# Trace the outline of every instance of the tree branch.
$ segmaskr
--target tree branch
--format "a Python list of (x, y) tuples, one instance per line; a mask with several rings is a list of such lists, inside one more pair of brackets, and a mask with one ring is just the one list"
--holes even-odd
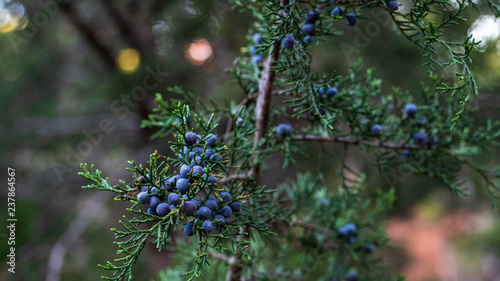
[(301, 135), (299, 136), (294, 136), (289, 139), (292, 141), (314, 141), (321, 142), (340, 143), (356, 145), (360, 145), (362, 144), (367, 146), (384, 148), (396, 150), (418, 150), (429, 149), (425, 146), (419, 146), (406, 144), (402, 143), (403, 144), (397, 144), (389, 143), (382, 141), (360, 141), (355, 139), (351, 139), (346, 137), (333, 137), (310, 135)]
[[(133, 47), (140, 51), (142, 54), (146, 54), (150, 51), (152, 43), (147, 42), (154, 42), (152, 38), (147, 38), (149, 34), (146, 34), (145, 30), (149, 30), (152, 28), (143, 28), (142, 34), (138, 32), (134, 25), (130, 24), (130, 21), (127, 21), (113, 5), (112, 2), (100, 0), (101, 3), (109, 17), (113, 19), (124, 36), (126, 41)], [(134, 19), (134, 24), (138, 24), (137, 23)]]
[(233, 174), (233, 175), (220, 179), (219, 182), (220, 184), (224, 184), (234, 180), (244, 180), (250, 177), (249, 176), (248, 174)]
[(84, 207), (80, 211), (78, 215), (75, 219), (69, 226), (63, 234), (53, 246), (51, 249), (47, 265), (47, 270), (46, 281), (59, 281), (62, 268), (64, 264), (64, 259), (68, 250), (72, 247), (74, 247), (76, 242), (87, 228), (90, 223), (96, 218), (98, 213), (101, 212), (103, 206), (110, 196), (99, 193), (95, 193), (95, 195), (88, 199)]
[(116, 69), (115, 68), (115, 60), (114, 56), (108, 47), (103, 41), (85, 21), (81, 18), (76, 9), (73, 2), (70, 1), (64, 4), (59, 4), (59, 6), (68, 16), (68, 17), (75, 27), (81, 32), (83, 36), (90, 45), (100, 56), (103, 60), (106, 66), (112, 70)]
[[(272, 69), (279, 57), (279, 54), (281, 42), (276, 42), (272, 48), (271, 52), (272, 52), (265, 62), (260, 81), (255, 111), (254, 111), (256, 118), (256, 129), (253, 144), (253, 151), (257, 150), (260, 139), (265, 135), (268, 121), (271, 102), (271, 97), (273, 93), (273, 86), (276, 74)], [(243, 281), (242, 274), (242, 266), (239, 264), (232, 264), (229, 268), (226, 277), (226, 281), (236, 281), (240, 280)], [(253, 156), (254, 165), (250, 171), (249, 176), (253, 177), (258, 184), (259, 178), (260, 166), (260, 162), (257, 162), (258, 153), (255, 152)], [(240, 233), (249, 233), (249, 227), (245, 226), (240, 229)], [(235, 256), (231, 257), (239, 261), (242, 257), (241, 252), (237, 252)], [(284, 6), (288, 5), (289, 0), (282, 0), (280, 4)], [(239, 239), (247, 239), (250, 237), (243, 237), (239, 236)], [(244, 200), (244, 205), (248, 200)]]
[(308, 223), (306, 222), (293, 220), (293, 221), (290, 222), (291, 225), (297, 226), (310, 230), (323, 233), (329, 233), (330, 231), (330, 230), (323, 228), (321, 228), (313, 224)]

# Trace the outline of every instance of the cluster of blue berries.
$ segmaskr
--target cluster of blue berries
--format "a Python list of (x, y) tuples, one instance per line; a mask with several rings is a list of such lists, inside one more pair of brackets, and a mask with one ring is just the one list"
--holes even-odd
[[(421, 128), (428, 122), (427, 118), (422, 116), (416, 117), (418, 112), (418, 108), (415, 104), (411, 103), (405, 106), (405, 113), (408, 118), (415, 118), (414, 124), (417, 128)], [(431, 146), (437, 144), (437, 138), (433, 138), (429, 137), (425, 131), (419, 131), (414, 133), (412, 137), (415, 145), (422, 146), (427, 145)], [(383, 130), (383, 126), (376, 124), (371, 127), (370, 132), (371, 136), (379, 137)], [(408, 155), (409, 151), (404, 151), (404, 155)], [(367, 122), (369, 120), (364, 120)]]
[(309, 11), (306, 16), (305, 24), (301, 28), (303, 32), (304, 36), (303, 41), (308, 44), (309, 44), (313, 41), (313, 37), (315, 34), (315, 30), (314, 26), (315, 22), (319, 21), (320, 20), (320, 16), (319, 16), (321, 12), (319, 9), (317, 9), (313, 11)]
[(252, 64), (256, 66), (261, 66), (263, 62), (263, 57), (259, 54), (256, 53), (256, 47), (254, 46), (258, 46), (260, 45), (264, 42), (260, 33), (255, 33), (252, 37), (252, 41), (253, 41), (255, 45), (250, 46), (250, 51), (253, 55), (252, 59), (251, 60)]
[[(352, 223), (349, 223), (337, 229), (337, 231), (338, 237), (346, 241), (350, 244), (352, 244), (356, 243), (357, 239), (357, 229), (356, 225)], [(368, 244), (361, 246), (360, 250), (364, 253), (366, 254), (370, 254), (375, 251), (376, 246), (372, 243), (368, 243)]]
[[(342, 226), (337, 229), (338, 238), (347, 241), (347, 243), (352, 244), (356, 243), (357, 239), (357, 229), (356, 225), (352, 223), (349, 223), (343, 226)], [(369, 243), (358, 248), (365, 254), (370, 254), (374, 252), (376, 248), (373, 243)], [(349, 281), (353, 281), (358, 280), (358, 272), (354, 269), (350, 269), (345, 276), (345, 280)], [(340, 279), (334, 278), (332, 281)]]
[[(313, 37), (316, 33), (314, 24), (320, 20), (320, 16), (321, 12), (318, 8), (313, 11), (310, 11), (306, 14), (304, 24), (301, 28), (303, 35), (303, 41), (308, 44), (313, 43)], [(252, 36), (252, 40), (255, 45), (250, 46), (250, 51), (253, 55), (251, 62), (255, 65), (260, 66), (263, 61), (263, 57), (256, 53), (256, 46), (260, 45), (264, 42), (260, 33), (256, 33)], [(331, 15), (337, 17), (344, 17), (348, 25), (352, 26), (356, 25), (358, 19), (356, 13), (345, 13), (345, 9), (342, 7), (336, 7), (331, 11)], [(288, 34), (282, 39), (282, 45), (285, 49), (292, 50), (296, 42), (295, 38), (292, 34)], [(399, 2), (397, 1), (387, 1), (387, 9), (392, 12), (398, 10)], [(330, 1), (335, 3), (336, 1)]]
[(345, 13), (345, 11), (343, 7), (337, 7), (333, 9), (331, 13), (332, 16), (344, 16), (344, 13), (345, 15), (345, 20), (346, 18), (347, 23), (349, 26), (353, 26), (356, 25), (357, 21), (357, 15), (354, 13), (350, 13), (346, 14)]
[[(210, 174), (212, 165), (221, 160), (222, 156), (214, 150), (218, 141), (217, 136), (211, 134), (206, 137), (202, 148), (200, 142), (202, 137), (193, 132), (189, 132), (184, 135), (184, 146), (177, 156), (184, 163), (180, 165), (179, 173), (165, 180), (160, 184), (160, 188), (154, 187), (149, 189), (149, 180), (142, 175), (136, 180), (141, 186), (141, 191), (137, 196), (139, 203), (148, 206), (147, 214), (163, 217), (172, 214), (179, 213), (183, 217), (187, 218), (188, 222), (182, 231), (188, 236), (193, 236), (198, 230), (208, 233), (213, 232), (214, 228), (222, 229), (226, 223), (226, 220), (232, 217), (234, 213), (240, 212), (242, 206), (239, 201), (233, 200), (233, 196), (229, 193), (224, 191), (219, 193), (218, 189), (219, 177)], [(204, 195), (205, 199), (201, 199), (200, 195)]]
[[(415, 104), (409, 103), (411, 104), (406, 105), (405, 110), (406, 115), (410, 118), (415, 118), (414, 125), (418, 128), (422, 128), (428, 121), (425, 117), (419, 116), (421, 117), (416, 117), (418, 110), (417, 106)], [(427, 145), (431, 146), (437, 144), (437, 138), (433, 138), (428, 135), (425, 131), (419, 131), (415, 133), (414, 133), (412, 137), (415, 144), (415, 145), (422, 146)]]

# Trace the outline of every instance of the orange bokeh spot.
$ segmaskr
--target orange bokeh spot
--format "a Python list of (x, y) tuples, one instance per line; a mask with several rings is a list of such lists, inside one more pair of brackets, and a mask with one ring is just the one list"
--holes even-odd
[(191, 64), (196, 66), (201, 65), (211, 57), (213, 53), (213, 51), (208, 41), (204, 39), (200, 39), (192, 43), (186, 48), (185, 55), (186, 60)]

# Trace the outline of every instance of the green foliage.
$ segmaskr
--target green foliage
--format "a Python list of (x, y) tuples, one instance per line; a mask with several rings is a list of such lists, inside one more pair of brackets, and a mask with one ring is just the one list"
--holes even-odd
[[(241, 274), (253, 280), (311, 280), (341, 278), (354, 267), (362, 280), (403, 280), (388, 273), (379, 256), (363, 254), (363, 247), (370, 242), (382, 249), (388, 244), (384, 228), (384, 215), (391, 207), (396, 197), (392, 188), (379, 189), (374, 199), (366, 191), (366, 175), (347, 165), (347, 148), (356, 145), (359, 152), (375, 156), (375, 164), (391, 188), (410, 175), (421, 174), (439, 180), (455, 195), (468, 195), (460, 175), (466, 166), (483, 177), (496, 209), (500, 195), (500, 168), (491, 169), (477, 165), (479, 156), (488, 148), (499, 145), (500, 122), (494, 120), (478, 127), (466, 105), (477, 92), (477, 86), (469, 67), (469, 55), (478, 44), (469, 36), (461, 43), (447, 41), (445, 34), (448, 28), (465, 20), (463, 13), (471, 7), (479, 8), (473, 1), (459, 1), (456, 9), (447, 1), (416, 0), (408, 13), (389, 13), (402, 36), (421, 48), (430, 79), (422, 84), (419, 95), (394, 87), (390, 93), (383, 92), (374, 69), (366, 69), (361, 59), (345, 73), (321, 73), (313, 69), (311, 46), (303, 41), (302, 23), (307, 12), (316, 8), (322, 11), (319, 23), (315, 25), (315, 40), (331, 36), (340, 37), (343, 16), (330, 16), (331, 8), (340, 6), (361, 16), (366, 9), (386, 9), (386, 1), (297, 2), (293, 1), (232, 1), (239, 9), (251, 11), (257, 19), (253, 32), (261, 32), (264, 42), (256, 47), (256, 52), (265, 57), (263, 66), (252, 63), (250, 52), (242, 52), (229, 71), (246, 95), (241, 102), (230, 101), (224, 104), (203, 100), (179, 87), (168, 89), (177, 97), (166, 101), (159, 93), (154, 100), (158, 106), (141, 127), (159, 129), (154, 137), (171, 137), (171, 149), (179, 158), (166, 157), (157, 152), (152, 154), (147, 169), (130, 160), (133, 184), (110, 185), (109, 179), (102, 178), (101, 172), (84, 164), (81, 175), (94, 183), (85, 187), (118, 193), (116, 200), (130, 201), (132, 205), (128, 210), (136, 216), (120, 222), (122, 230), (113, 229), (121, 257), (101, 268), (114, 271), (113, 280), (132, 279), (132, 266), (151, 237), (159, 251), (167, 248), (176, 253), (176, 267), (160, 274), (160, 280), (183, 280), (179, 273), (208, 280), (221, 279), (220, 272), (227, 272), (229, 280), (237, 280)], [(164, 218), (145, 212), (135, 197), (144, 185), (149, 192), (155, 187), (166, 197), (166, 182), (182, 164), (190, 165), (185, 150), (201, 149), (203, 157), (208, 150), (205, 140), (216, 132), (221, 136), (214, 150), (223, 160), (208, 160), (205, 170), (219, 179), (218, 186), (212, 188), (202, 176), (194, 182), (183, 203), (197, 195), (220, 197), (220, 192), (227, 191), (243, 204), (242, 211), (222, 229), (215, 234), (206, 234), (200, 226), (201, 222), (186, 217), (177, 207)], [(298, 173), (293, 181), (283, 179), (277, 188), (266, 186), (262, 171), (275, 168), (267, 166), (273, 156), (280, 155), (284, 166), (301, 166), (300, 157), (309, 156), (307, 143), (341, 143), (343, 150), (337, 165), (331, 165), (318, 154), (318, 167), (329, 165), (329, 172), (336, 171), (339, 178), (339, 186), (329, 186), (321, 172)], [(172, 242), (169, 232), (180, 228), (186, 222), (193, 222), (198, 240), (189, 239)], [(339, 238), (339, 231), (348, 223), (354, 223), (358, 229), (355, 236)], [(294, 122), (291, 134), (281, 137), (276, 134), (277, 124)], [(199, 132), (201, 141), (189, 149), (185, 135), (189, 132)], [(437, 67), (456, 69), (456, 79), (439, 77)], [(293, 35), (296, 41), (292, 50), (284, 48), (281, 42), (286, 35)], [(405, 112), (405, 106), (410, 103), (418, 104), (418, 115), (409, 117)], [(337, 87), (338, 94), (326, 97), (325, 92), (328, 87)], [(377, 123), (383, 130), (375, 136), (370, 130)], [(498, 11), (491, 1), (486, 2), (497, 16)], [(146, 184), (137, 182), (140, 175), (148, 180)], [(442, 15), (442, 21), (435, 21), (435, 15)], [(424, 136), (420, 141), (415, 134)]]

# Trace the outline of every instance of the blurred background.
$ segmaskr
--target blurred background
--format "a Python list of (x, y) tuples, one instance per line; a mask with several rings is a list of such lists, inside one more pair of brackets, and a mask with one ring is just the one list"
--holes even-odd
[[(5, 184), (7, 166), (16, 169), (16, 275), (8, 274), (6, 260), (8, 234), (5, 225), (0, 232), (0, 280), (98, 280), (103, 273), (96, 265), (117, 257), (110, 228), (116, 227), (128, 204), (114, 202), (110, 194), (80, 188), (88, 183), (77, 175), (80, 162), (93, 163), (116, 184), (118, 179), (131, 180), (126, 161), (133, 160), (145, 164), (150, 154), (156, 150), (168, 155), (169, 147), (166, 139), (150, 140), (153, 131), (140, 128), (140, 121), (152, 112), (155, 92), (165, 94), (168, 87), (179, 85), (201, 97), (220, 101), (243, 98), (243, 94), (225, 70), (248, 45), (254, 19), (251, 14), (232, 10), (226, 1), (211, 1), (65, 0), (18, 1), (0, 0), (0, 108), (2, 115), (0, 145), (3, 172), (0, 177)], [(500, 280), (500, 221), (478, 177), (465, 170), (462, 178), (472, 178), (469, 185), (470, 197), (457, 199), (443, 186), (432, 180), (410, 176), (396, 185), (398, 198), (387, 227), (393, 246), (384, 255), (394, 271), (407, 275), (407, 281), (455, 280)], [(349, 65), (362, 57), (367, 67), (374, 67), (387, 93), (394, 85), (406, 89), (418, 100), (420, 81), (427, 81), (419, 50), (399, 36), (384, 10), (374, 9), (371, 19), (360, 20), (355, 28), (340, 24), (345, 36), (327, 40), (313, 47), (313, 67), (326, 73), (346, 74)], [(480, 51), (473, 54), (473, 67), (481, 95), (471, 104), (482, 108), (474, 114), (479, 125), (487, 118), (498, 119), (500, 80), (500, 23), (490, 15), (481, 16), (471, 9), (467, 15), (469, 19), (449, 33), (461, 41), (469, 34), (483, 41)], [(167, 252), (157, 253), (151, 244), (136, 266), (137, 280), (149, 280), (155, 277), (160, 269), (168, 265), (172, 257)], [(389, 186), (371, 164), (351, 151), (352, 167), (368, 173), (368, 185), (372, 188)], [(499, 152), (493, 150), (482, 157), (483, 165), (497, 163)], [(274, 179), (280, 182), (301, 168), (289, 168)], [(7, 213), (6, 204), (0, 204), (1, 218)], [(0, 195), (7, 202), (5, 188)], [(282, 165), (278, 160), (270, 164)]]

